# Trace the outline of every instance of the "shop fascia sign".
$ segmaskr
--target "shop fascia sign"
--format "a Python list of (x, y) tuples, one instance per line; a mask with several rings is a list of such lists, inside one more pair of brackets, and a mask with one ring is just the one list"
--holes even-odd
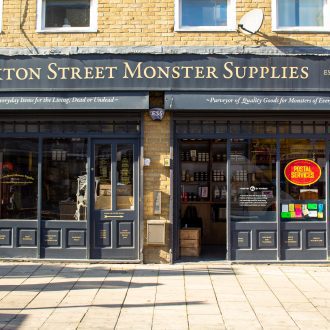
[(20, 90), (65, 90), (69, 88), (73, 90), (120, 90), (133, 87), (137, 90), (239, 90), (330, 90), (330, 58), (321, 58), (317, 61), (312, 57), (276, 56), (278, 57), (242, 55), (225, 56), (221, 55), (144, 55), (131, 55), (78, 55), (70, 57), (57, 56), (49, 57), (0, 57), (0, 90), (10, 90), (10, 88), (16, 88)]
[(287, 164), (284, 170), (284, 173), (286, 180), (295, 185), (302, 186), (306, 186), (311, 185), (317, 182), (320, 178), (322, 174), (322, 171), (319, 165), (315, 162), (311, 160), (307, 159), (298, 159), (292, 161)]

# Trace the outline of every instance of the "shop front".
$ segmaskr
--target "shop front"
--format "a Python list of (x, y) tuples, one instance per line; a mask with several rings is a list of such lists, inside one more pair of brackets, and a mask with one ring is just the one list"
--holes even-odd
[[(0, 257), (88, 259), (102, 259), (132, 262), (171, 262), (189, 255), (204, 256), (219, 260), (329, 260), (329, 157), (330, 135), (329, 58), (320, 56), (206, 55), (197, 54), (78, 54), (69, 56), (0, 57), (0, 199)], [(181, 238), (181, 232), (189, 228), (197, 229), (191, 236), (186, 231)]]
[[(129, 261), (139, 261), (139, 228), (140, 210), (139, 205), (141, 129), (142, 119), (141, 110), (148, 107), (147, 93), (89, 93), (86, 101), (86, 94), (62, 92), (45, 93), (41, 92), (36, 95), (32, 93), (8, 93), (0, 97), (0, 102), (8, 102), (3, 106), (0, 127), (0, 196), (1, 200), (0, 217), (0, 254), (2, 258), (90, 259), (105, 259)], [(79, 98), (83, 100), (79, 110), (75, 104)], [(39, 105), (27, 109), (26, 102)], [(55, 106), (48, 104), (54, 100), (59, 102)], [(117, 98), (116, 105), (111, 102), (112, 98)], [(96, 102), (102, 101), (102, 107)], [(91, 102), (86, 106), (89, 98)]]
[[(181, 114), (175, 116), (175, 134), (177, 175), (175, 217), (181, 221), (177, 223), (177, 233), (185, 227), (200, 227), (202, 231), (202, 256), (206, 258), (236, 260), (328, 260), (327, 226), (328, 196), (329, 179), (327, 166), (329, 161), (329, 127), (323, 116), (305, 116), (297, 121), (296, 116), (274, 115), (267, 118), (256, 114), (245, 116), (241, 113), (236, 116), (232, 114), (224, 117), (211, 113), (202, 117)], [(178, 234), (177, 239), (177, 259), (187, 253), (180, 245), (180, 238)], [(194, 222), (194, 217), (200, 218), (200, 223)]]

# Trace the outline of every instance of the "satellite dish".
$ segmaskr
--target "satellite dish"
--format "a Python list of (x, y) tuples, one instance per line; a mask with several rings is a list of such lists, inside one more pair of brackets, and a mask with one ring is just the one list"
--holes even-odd
[(264, 14), (263, 16), (263, 11), (260, 9), (253, 9), (244, 15), (241, 19), (238, 25), (238, 28), (245, 34), (249, 35), (254, 34), (258, 32), (263, 22)]

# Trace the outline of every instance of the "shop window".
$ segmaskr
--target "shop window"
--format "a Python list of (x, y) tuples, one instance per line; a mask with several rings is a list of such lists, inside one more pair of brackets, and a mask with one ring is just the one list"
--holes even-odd
[(232, 140), (230, 157), (231, 161), (231, 219), (234, 221), (276, 221), (276, 139), (237, 139)]
[(54, 138), (43, 140), (43, 148), (42, 199), (42, 220), (86, 220), (87, 216), (87, 139), (73, 138)]
[(329, 31), (330, 26), (329, 23), (330, 17), (329, 8), (329, 4), (327, 0), (273, 0), (273, 30), (280, 31)]
[(252, 133), (253, 131), (253, 122), (248, 122), (249, 121), (245, 122), (242, 122), (241, 125), (241, 133)]
[(202, 121), (190, 121), (189, 124), (189, 133), (192, 134), (201, 134), (202, 132)]
[(0, 140), (0, 197), (1, 201), (0, 214), (0, 219), (37, 219), (37, 201), (38, 155), (38, 139), (11, 139), (7, 138)]
[(38, 8), (37, 31), (40, 32), (97, 32), (97, 0), (38, 0)]
[(213, 134), (214, 132), (214, 121), (203, 121), (203, 133), (206, 134)]
[(228, 126), (226, 122), (216, 122), (216, 133), (220, 134), (222, 133), (226, 134), (224, 133), (227, 133)]
[(280, 194), (281, 198), (281, 221), (321, 221), (325, 220), (325, 166), (326, 161), (325, 156), (325, 141), (305, 139), (282, 139), (280, 151), (281, 157), (281, 190)]
[(112, 146), (108, 144), (102, 145), (95, 145), (95, 180), (94, 184), (95, 188), (94, 204), (94, 208), (98, 210), (111, 210), (112, 208), (112, 153)]
[(265, 133), (268, 134), (276, 134), (276, 122), (265, 122)]
[(177, 121), (176, 124), (176, 132), (177, 134), (181, 134), (188, 133), (188, 123), (187, 121), (181, 122), (183, 121)]
[(117, 146), (116, 154), (117, 156), (117, 174), (116, 199), (116, 210), (134, 210), (133, 189), (133, 145), (129, 144), (121, 144)]
[(235, 0), (176, 0), (176, 14), (175, 29), (178, 31), (232, 31), (236, 30), (236, 23)]

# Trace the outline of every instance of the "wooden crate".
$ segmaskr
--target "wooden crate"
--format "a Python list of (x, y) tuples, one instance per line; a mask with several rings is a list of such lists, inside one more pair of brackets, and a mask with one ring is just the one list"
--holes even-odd
[(183, 256), (199, 256), (201, 252), (201, 229), (199, 228), (184, 228), (180, 230), (180, 255)]
[(184, 257), (185, 256), (190, 256), (195, 257), (196, 255), (196, 257), (200, 256), (201, 250), (201, 248), (200, 247), (196, 248), (192, 247), (188, 247), (186, 248), (180, 248), (180, 255)]
[(180, 240), (183, 239), (197, 240), (201, 240), (201, 229), (199, 228), (182, 228), (180, 231)]

